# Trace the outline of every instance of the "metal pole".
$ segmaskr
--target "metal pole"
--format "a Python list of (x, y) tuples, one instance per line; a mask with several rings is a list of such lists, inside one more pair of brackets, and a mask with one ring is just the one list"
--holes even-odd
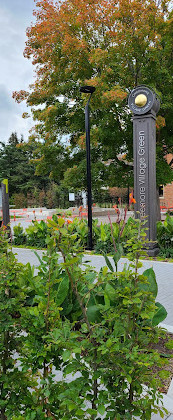
[(1, 184), (2, 192), (2, 205), (3, 221), (3, 225), (7, 227), (10, 231), (9, 222), (10, 224), (9, 206), (9, 200), (8, 183), (8, 179), (4, 179)]
[(87, 169), (87, 191), (88, 211), (88, 249), (91, 250), (92, 250), (92, 201), (91, 182), (91, 169), (90, 150), (90, 133), (89, 114), (89, 103), (91, 98), (91, 94), (90, 97), (85, 108), (85, 119), (86, 139), (86, 149)]
[(80, 92), (89, 94), (90, 92), (90, 96), (85, 108), (85, 120), (86, 140), (86, 149), (87, 169), (87, 191), (88, 211), (88, 249), (91, 250), (93, 246), (92, 241), (92, 202), (91, 181), (91, 171), (90, 150), (90, 134), (89, 113), (89, 104), (92, 94), (95, 90), (95, 86), (84, 86), (80, 88)]

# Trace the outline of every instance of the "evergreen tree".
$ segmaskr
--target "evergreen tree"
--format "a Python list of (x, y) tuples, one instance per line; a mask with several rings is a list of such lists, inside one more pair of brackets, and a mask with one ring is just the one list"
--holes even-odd
[(16, 133), (14, 131), (11, 135), (7, 143), (0, 142), (0, 174), (1, 182), (3, 178), (8, 178), (9, 186), (9, 191), (10, 197), (16, 193), (22, 192), (25, 196), (28, 191), (33, 191), (34, 187), (43, 188), (48, 182), (48, 178), (43, 177), (39, 176), (35, 176), (35, 167), (32, 162), (33, 154), (33, 150), (24, 144), (23, 135), (19, 141)]

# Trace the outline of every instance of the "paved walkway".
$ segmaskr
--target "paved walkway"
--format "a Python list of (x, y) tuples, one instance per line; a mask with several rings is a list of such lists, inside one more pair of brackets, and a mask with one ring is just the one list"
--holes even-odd
[[(168, 313), (167, 317), (162, 325), (168, 327), (169, 331), (173, 331), (173, 263), (164, 262), (150, 261), (144, 260), (143, 263), (143, 268), (139, 269), (141, 273), (146, 269), (152, 267), (154, 269), (158, 286), (158, 293), (157, 300), (164, 305)], [(19, 262), (26, 264), (28, 262), (36, 267), (39, 267), (39, 262), (33, 250), (18, 248), (13, 248), (13, 252), (16, 253)], [(85, 255), (84, 261), (90, 261), (91, 265), (99, 271), (102, 266), (106, 265), (103, 257), (101, 256)], [(173, 389), (170, 396), (163, 396), (164, 405), (170, 414), (165, 416), (164, 420), (168, 419), (173, 420)], [(121, 271), (125, 262), (127, 262), (127, 259), (121, 258), (118, 265), (118, 270)], [(153, 414), (152, 420), (161, 420), (161, 417), (157, 414)], [(38, 250), (38, 254), (41, 256), (44, 251)], [(112, 264), (114, 262), (111, 260)]]

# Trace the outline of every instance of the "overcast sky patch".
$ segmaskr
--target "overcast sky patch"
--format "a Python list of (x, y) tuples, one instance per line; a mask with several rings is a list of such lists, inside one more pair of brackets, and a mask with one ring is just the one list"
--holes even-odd
[(33, 82), (33, 67), (30, 60), (23, 57), (23, 52), (25, 47), (26, 35), (26, 29), (34, 19), (32, 13), (35, 6), (34, 0), (0, 0), (0, 141), (7, 141), (12, 132), (17, 132), (18, 136), (22, 134), (24, 135), (25, 140), (27, 140), (29, 129), (32, 127), (33, 123), (31, 119), (22, 119), (23, 112), (27, 112), (28, 108), (24, 103), (20, 104), (16, 104), (12, 96), (13, 91), (24, 89), (28, 89), (28, 85)]

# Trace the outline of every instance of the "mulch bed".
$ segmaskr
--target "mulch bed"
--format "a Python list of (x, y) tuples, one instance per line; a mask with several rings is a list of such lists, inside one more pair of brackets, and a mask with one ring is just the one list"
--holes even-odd
[[(162, 368), (156, 367), (153, 370), (154, 373), (158, 374), (158, 377), (162, 385), (158, 388), (159, 391), (165, 394), (167, 394), (171, 381), (173, 377), (173, 348), (169, 348), (170, 347), (168, 343), (169, 343), (171, 339), (172, 343), (172, 347), (173, 347), (173, 334), (167, 333), (166, 333), (164, 338), (162, 337), (161, 336), (158, 343), (153, 345), (153, 348), (159, 352), (163, 356), (167, 363)], [(159, 376), (159, 371), (162, 371), (160, 370), (164, 370), (169, 372), (169, 376), (165, 379), (161, 379)]]

